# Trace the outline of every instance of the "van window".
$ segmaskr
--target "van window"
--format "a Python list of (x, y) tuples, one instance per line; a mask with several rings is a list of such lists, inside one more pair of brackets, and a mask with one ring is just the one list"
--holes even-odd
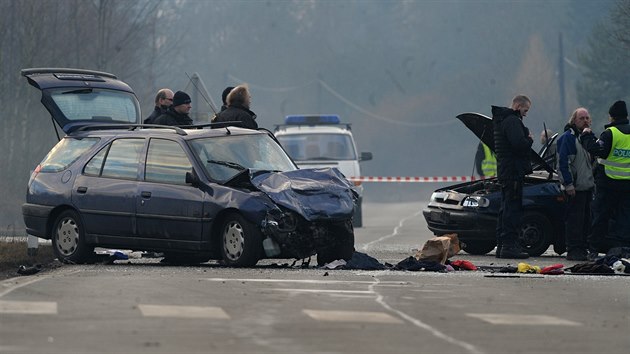
[(357, 155), (351, 137), (346, 134), (321, 133), (323, 134), (295, 134), (276, 136), (287, 152), (295, 161), (318, 160), (357, 160)]

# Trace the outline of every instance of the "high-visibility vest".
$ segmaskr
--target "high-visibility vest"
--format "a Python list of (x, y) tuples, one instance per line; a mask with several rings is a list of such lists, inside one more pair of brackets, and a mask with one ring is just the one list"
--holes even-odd
[(598, 158), (598, 162), (604, 166), (606, 175), (610, 178), (618, 180), (630, 180), (630, 134), (624, 134), (616, 127), (612, 127), (608, 129), (612, 132), (612, 144), (610, 152), (606, 159)]
[(484, 152), (484, 159), (481, 165), (482, 172), (484, 176), (496, 176), (497, 172), (497, 163), (495, 155), (489, 148), (488, 146), (482, 143), (483, 148)]

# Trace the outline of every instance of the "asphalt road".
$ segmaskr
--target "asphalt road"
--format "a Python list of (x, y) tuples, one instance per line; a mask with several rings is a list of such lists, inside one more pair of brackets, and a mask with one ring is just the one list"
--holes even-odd
[[(630, 346), (630, 277), (565, 275), (547, 276), (532, 274), (498, 276), (487, 272), (463, 271), (447, 273), (420, 272), (327, 270), (314, 268), (280, 268), (273, 266), (290, 261), (263, 261), (256, 268), (240, 269), (222, 268), (214, 262), (192, 267), (162, 265), (155, 259), (142, 258), (110, 264), (65, 266), (40, 275), (10, 279), (0, 283), (0, 353), (423, 353), (627, 353)], [(356, 248), (383, 262), (394, 264), (412, 255), (431, 237), (421, 216), (422, 202), (387, 204), (365, 203), (364, 227), (356, 230)], [(466, 259), (478, 265), (515, 265), (514, 261), (496, 259), (493, 255), (472, 256), (462, 253), (452, 259)], [(544, 266), (558, 263), (575, 264), (549, 253), (526, 261), (530, 264)]]

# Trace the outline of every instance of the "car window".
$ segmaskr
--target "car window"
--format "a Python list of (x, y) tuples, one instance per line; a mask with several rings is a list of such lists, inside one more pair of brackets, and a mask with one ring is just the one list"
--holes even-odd
[(346, 134), (325, 134), (293, 134), (276, 136), (291, 157), (297, 161), (324, 159), (333, 160), (356, 160), (356, 152), (350, 136)]
[(83, 172), (85, 175), (99, 176), (101, 171), (106, 154), (108, 150), (108, 146), (100, 150), (94, 157), (93, 156), (90, 160), (86, 165)]
[(272, 138), (265, 134), (257, 134), (255, 135), (227, 136), (195, 139), (190, 142), (191, 147), (199, 161), (203, 166), (208, 177), (216, 181), (226, 181), (244, 169), (249, 169), (275, 171), (285, 171), (296, 170), (295, 166), (283, 150)]
[(50, 96), (66, 118), (71, 121), (87, 120), (107, 122), (121, 122), (134, 123), (138, 121), (139, 110), (136, 106), (136, 101), (133, 95), (129, 93), (118, 91), (99, 89), (80, 89), (76, 90), (58, 89), (51, 92)]
[(40, 172), (56, 172), (64, 170), (74, 162), (85, 152), (95, 145), (100, 139), (95, 137), (93, 138), (85, 138), (79, 139), (66, 137), (59, 142), (51, 150), (40, 164), (41, 168)]
[(145, 181), (179, 184), (185, 184), (185, 180), (186, 172), (192, 172), (192, 166), (186, 154), (180, 145), (174, 141), (163, 139), (151, 139), (148, 150), (145, 171)]
[(113, 141), (110, 146), (106, 156), (101, 175), (103, 177), (130, 179), (135, 179), (137, 178), (140, 156), (144, 143), (144, 139), (119, 139)]

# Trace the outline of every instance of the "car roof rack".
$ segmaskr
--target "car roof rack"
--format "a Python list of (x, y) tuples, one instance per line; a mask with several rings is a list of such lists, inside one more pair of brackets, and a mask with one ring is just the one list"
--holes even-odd
[(96, 124), (82, 125), (71, 131), (91, 131), (95, 130), (118, 129), (127, 129), (131, 131), (136, 130), (136, 128), (147, 128), (168, 129), (173, 130), (179, 135), (188, 135), (181, 127), (175, 126), (162, 125), (150, 124), (126, 124), (123, 123), (119, 124)]

